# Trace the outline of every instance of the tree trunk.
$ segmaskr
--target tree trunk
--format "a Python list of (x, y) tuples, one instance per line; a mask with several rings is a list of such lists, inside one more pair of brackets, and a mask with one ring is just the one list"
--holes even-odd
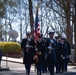
[[(75, 23), (74, 23), (74, 40), (75, 40), (75, 44), (74, 44), (74, 62), (76, 63), (76, 13), (75, 13)], [(76, 11), (75, 11), (76, 12)]]
[(32, 5), (32, 1), (30, 0), (28, 0), (29, 4), (29, 11), (30, 21), (31, 33), (32, 37), (34, 37), (34, 28), (33, 24), (34, 22), (33, 17), (33, 13), (32, 9), (33, 9)]
[(66, 30), (67, 40), (70, 44), (71, 47), (72, 45), (72, 40), (71, 42), (72, 33), (71, 35), (72, 29), (70, 23), (70, 2), (67, 2), (67, 7), (65, 11), (66, 17), (66, 21), (67, 25)]
[(75, 42), (74, 49), (74, 61), (76, 64), (76, 0), (75, 1), (75, 13), (74, 24), (74, 33), (75, 37), (74, 35), (75, 39), (74, 37)]
[(70, 24), (70, 17), (71, 16), (67, 15), (67, 19), (66, 20), (67, 24), (66, 31), (67, 40), (70, 44), (71, 48), (72, 46), (72, 38), (71, 40), (72, 34), (72, 30)]

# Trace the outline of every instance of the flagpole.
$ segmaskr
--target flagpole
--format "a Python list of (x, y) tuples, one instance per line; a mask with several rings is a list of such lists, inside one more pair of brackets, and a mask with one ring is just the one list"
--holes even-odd
[(41, 35), (42, 33), (42, 0), (41, 1)]
[(39, 8), (37, 3), (36, 10), (36, 14), (35, 19), (34, 32), (34, 39), (37, 43), (38, 40), (38, 37), (40, 33), (40, 26), (38, 22), (39, 22), (38, 15), (38, 10)]
[(38, 3), (37, 2), (36, 11), (36, 15), (38, 13), (38, 9), (39, 9)]

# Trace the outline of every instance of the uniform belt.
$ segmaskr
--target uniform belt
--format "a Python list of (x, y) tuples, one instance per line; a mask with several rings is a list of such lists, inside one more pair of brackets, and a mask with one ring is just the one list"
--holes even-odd
[(52, 53), (47, 53), (50, 54), (54, 54), (54, 51), (50, 52)]

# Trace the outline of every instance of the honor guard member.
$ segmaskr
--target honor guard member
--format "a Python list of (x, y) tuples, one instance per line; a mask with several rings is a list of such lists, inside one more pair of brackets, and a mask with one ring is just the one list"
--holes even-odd
[(45, 46), (46, 48), (45, 43), (43, 39), (43, 35), (41, 33), (39, 36), (39, 40), (38, 40), (36, 48), (37, 48), (38, 58), (38, 62), (36, 63), (37, 67), (37, 75), (41, 75), (42, 67), (44, 63), (45, 57)]
[(21, 43), (21, 47), (23, 51), (23, 64), (25, 65), (26, 73), (28, 75), (29, 75), (31, 66), (31, 64), (33, 61), (33, 56), (35, 55), (33, 55), (35, 51), (35, 47), (34, 49), (35, 45), (35, 44), (34, 40), (30, 37), (30, 32), (27, 32), (26, 34), (26, 38), (23, 39)]
[(65, 36), (65, 40), (64, 40), (68, 47), (68, 62), (70, 62), (71, 52), (70, 43), (68, 42), (66, 37)]
[(54, 71), (55, 61), (56, 57), (55, 59), (56, 56), (55, 47), (56, 44), (54, 38), (53, 40), (54, 34), (54, 32), (49, 32), (49, 37), (50, 37), (47, 42), (47, 57), (48, 69), (50, 73), (50, 75), (54, 75)]
[(68, 59), (69, 55), (68, 48), (68, 46), (65, 42), (65, 38), (62, 37), (61, 39), (62, 49), (62, 72), (65, 72), (63, 71), (67, 72)]
[(56, 38), (56, 73), (60, 73), (61, 66), (62, 64), (62, 60), (61, 62), (62, 58), (62, 51), (61, 38), (58, 36), (54, 38)]
[(45, 45), (44, 50), (44, 61), (42, 65), (42, 73), (47, 73), (47, 45), (46, 47), (47, 39), (49, 38), (44, 38), (43, 40)]

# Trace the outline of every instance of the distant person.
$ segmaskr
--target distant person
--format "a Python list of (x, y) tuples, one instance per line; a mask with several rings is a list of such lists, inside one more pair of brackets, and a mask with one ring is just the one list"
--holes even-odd
[(70, 62), (71, 52), (70, 43), (66, 40), (68, 39), (64, 38), (65, 43), (67, 44), (68, 50), (68, 62)]
[(46, 45), (47, 47), (47, 59), (48, 69), (50, 73), (50, 75), (54, 75), (54, 69), (56, 57), (54, 56), (56, 56), (56, 52), (55, 47), (56, 43), (54, 39), (53, 40), (54, 34), (54, 32), (49, 32), (49, 38)]
[(59, 36), (57, 36), (56, 39), (56, 73), (60, 73), (61, 69), (62, 61), (62, 56), (61, 58), (62, 54), (62, 47), (61, 40)]
[(45, 60), (45, 54), (46, 50), (45, 52), (46, 49), (45, 42), (44, 42), (42, 34), (39, 36), (39, 39), (36, 46), (38, 54), (38, 62), (36, 63), (37, 69), (37, 75), (42, 75), (42, 72), (41, 72), (43, 68), (45, 65), (44, 66)]
[(67, 43), (65, 42), (65, 38), (61, 38), (62, 50), (62, 72), (67, 72), (67, 68), (69, 56), (69, 52)]
[(0, 69), (1, 67), (1, 61), (3, 54), (2, 49), (0, 49)]
[(34, 39), (30, 37), (30, 32), (27, 32), (26, 34), (26, 38), (23, 39), (21, 43), (21, 47), (23, 51), (24, 56), (23, 57), (23, 64), (25, 65), (26, 73), (27, 75), (31, 74), (30, 73), (31, 64), (33, 63), (33, 58), (35, 50), (35, 44)]

